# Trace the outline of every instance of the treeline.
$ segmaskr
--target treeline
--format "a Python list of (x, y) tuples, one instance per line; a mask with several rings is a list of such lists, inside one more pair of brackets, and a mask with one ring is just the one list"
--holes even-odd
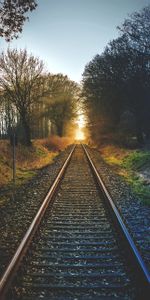
[(65, 135), (69, 124), (71, 124), (76, 115), (79, 91), (79, 87), (75, 82), (71, 81), (68, 77), (61, 74), (52, 74), (45, 72), (43, 62), (32, 55), (29, 55), (26, 50), (12, 50), (8, 49), (6, 53), (2, 52), (0, 55), (0, 133), (1, 137), (12, 137), (14, 131), (17, 138), (20, 142), (26, 145), (31, 145), (31, 138), (41, 138), (49, 136), (51, 134), (57, 134), (61, 136)]
[(129, 19), (126, 19), (119, 29), (120, 36), (109, 43), (101, 55), (97, 55), (86, 65), (83, 75), (83, 92), (89, 124), (89, 130), (94, 141), (99, 142), (103, 136), (111, 135), (119, 140), (126, 141), (131, 137), (136, 136), (138, 143), (143, 144), (150, 136), (150, 6), (148, 6), (138, 13), (138, 12), (131, 15)]

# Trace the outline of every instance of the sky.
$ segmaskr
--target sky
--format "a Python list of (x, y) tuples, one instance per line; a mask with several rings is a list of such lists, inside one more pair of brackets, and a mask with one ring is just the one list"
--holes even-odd
[(127, 18), (133, 11), (138, 11), (150, 3), (150, 0), (38, 0), (38, 8), (30, 14), (29, 22), (26, 22), (22, 32), (18, 39), (8, 43), (2, 38), (0, 38), (0, 50), (6, 50), (8, 46), (12, 48), (24, 49), (43, 60), (47, 71), (51, 73), (62, 73), (66, 75), (71, 79), (75, 81), (80, 82), (86, 64), (97, 54), (101, 54), (109, 41), (117, 37), (119, 33), (116, 27), (122, 24), (125, 18)]

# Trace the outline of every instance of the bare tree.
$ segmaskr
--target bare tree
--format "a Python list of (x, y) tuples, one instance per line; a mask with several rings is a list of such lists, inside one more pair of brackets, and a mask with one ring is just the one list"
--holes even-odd
[(31, 55), (28, 55), (26, 50), (22, 50), (18, 51), (16, 49), (12, 50), (8, 49), (6, 55), (3, 51), (0, 56), (0, 87), (8, 97), (11, 103), (15, 105), (18, 112), (20, 116), (20, 120), (22, 125), (23, 131), (23, 137), (22, 142), (27, 145), (31, 145), (31, 132), (30, 128), (31, 110), (32, 106), (44, 93), (44, 77), (42, 76), (43, 68), (43, 62)]
[(18, 33), (22, 32), (22, 28), (24, 24), (24, 23), (28, 18), (25, 14), (30, 11), (30, 12), (34, 10), (37, 6), (36, 0), (2, 0), (4, 1), (0, 1), (0, 36), (5, 38), (8, 41), (13, 38), (17, 38), (18, 37)]

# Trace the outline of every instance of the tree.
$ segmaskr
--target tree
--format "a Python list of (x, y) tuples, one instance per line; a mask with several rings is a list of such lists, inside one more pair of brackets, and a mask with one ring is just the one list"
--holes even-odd
[(128, 89), (130, 96), (131, 103), (136, 117), (137, 133), (137, 137), (140, 143), (144, 141), (143, 136), (144, 132), (148, 138), (150, 134), (150, 114), (148, 113), (150, 110), (150, 5), (149, 5), (143, 9), (139, 12), (136, 12), (131, 15), (130, 18), (125, 20), (121, 27), (118, 27), (120, 31), (126, 38), (130, 47), (130, 49), (134, 51), (134, 64), (132, 64), (132, 71), (131, 80), (128, 81)]
[(24, 23), (28, 18), (26, 15), (27, 12), (32, 11), (37, 7), (37, 4), (35, 0), (2, 0), (4, 1), (0, 1), (0, 36), (5, 38), (8, 41), (13, 38), (17, 38), (18, 37), (18, 33), (22, 32), (22, 28)]
[(18, 51), (16, 49), (12, 50), (8, 49), (5, 55), (3, 51), (0, 56), (0, 86), (4, 93), (12, 104), (14, 104), (18, 112), (20, 117), (20, 121), (23, 129), (23, 136), (22, 143), (29, 145), (31, 144), (31, 132), (30, 123), (31, 117), (32, 105), (37, 102), (40, 97), (44, 95), (45, 89), (45, 83), (43, 75), (42, 77), (43, 67), (43, 62), (36, 58), (32, 55), (28, 55), (26, 50), (22, 50)]
[(11, 142), (11, 138), (12, 128), (14, 128), (17, 122), (17, 118), (16, 109), (14, 105), (10, 102), (9, 97), (7, 97), (7, 94), (3, 92), (2, 97), (2, 102), (0, 104), (0, 109), (1, 111), (0, 116), (1, 128), (0, 132), (1, 136), (5, 138), (9, 136)]
[(63, 136), (66, 124), (76, 116), (77, 106), (79, 88), (76, 83), (68, 79), (68, 77), (61, 74), (56, 74), (58, 75), (49, 75), (48, 80), (48, 94), (45, 102), (46, 104), (46, 109), (44, 115), (48, 117), (50, 121), (54, 124), (57, 129), (57, 133), (59, 136)]
[(121, 77), (124, 70), (121, 68), (123, 61), (125, 62), (125, 58), (121, 57), (118, 60), (118, 57), (110, 55), (107, 48), (106, 51), (101, 55), (96, 55), (92, 61), (87, 65), (83, 74), (83, 93), (85, 100), (89, 117), (90, 128), (89, 128), (95, 138), (99, 139), (100, 132), (105, 132), (113, 130), (116, 126), (117, 122), (118, 124), (121, 108), (120, 98), (122, 87)]
[(131, 16), (131, 19), (125, 21), (121, 29), (122, 35), (108, 44), (104, 52), (100, 55), (96, 55), (92, 61), (86, 66), (83, 75), (83, 91), (88, 109), (88, 113), (90, 122), (95, 123), (98, 127), (93, 126), (93, 132), (91, 127), (92, 134), (95, 134), (97, 127), (100, 133), (100, 127), (104, 127), (104, 130), (111, 125), (112, 128), (117, 127), (122, 113), (127, 110), (134, 114), (136, 122), (136, 131), (137, 139), (141, 144), (144, 140), (144, 135), (149, 136), (150, 130), (150, 97), (150, 62), (149, 45), (150, 37), (148, 31), (150, 34), (150, 7), (146, 7), (140, 14), (136, 13)]
[(125, 20), (122, 26), (118, 27), (119, 31), (120, 29), (121, 34), (125, 35), (129, 43), (131, 48), (140, 52), (140, 53), (144, 53), (144, 55), (146, 55), (150, 54), (150, 5), (149, 5), (143, 9), (139, 12), (136, 12), (130, 15), (130, 18)]

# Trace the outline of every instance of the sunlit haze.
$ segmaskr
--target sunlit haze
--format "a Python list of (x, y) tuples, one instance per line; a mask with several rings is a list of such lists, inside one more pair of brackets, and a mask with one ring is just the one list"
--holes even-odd
[(84, 140), (85, 138), (84, 130), (85, 124), (85, 120), (84, 113), (83, 115), (80, 111), (79, 115), (78, 115), (75, 123), (77, 124), (77, 128), (75, 132), (75, 139), (78, 140)]
[[(128, 14), (140, 9), (149, 4), (150, 0), (65, 0), (47, 0), (49, 1), (38, 0), (38, 8), (30, 14), (30, 18), (29, 22), (26, 22), (23, 31), (18, 39), (9, 43), (10, 47), (24, 48), (41, 58), (45, 63), (47, 70), (52, 73), (60, 73), (67, 74), (71, 80), (72, 79), (78, 82), (81, 80), (85, 65), (91, 60), (93, 56), (103, 51), (107, 43), (112, 39), (118, 37), (118, 32), (116, 26), (121, 24)], [(9, 46), (1, 37), (1, 50), (5, 49)]]
[(80, 128), (79, 127), (76, 131), (75, 136), (75, 140), (84, 140), (85, 138), (85, 136), (83, 130)]
[(85, 125), (85, 118), (83, 114), (81, 116), (80, 114), (77, 118), (77, 121), (76, 122), (78, 126), (80, 129), (84, 127)]

